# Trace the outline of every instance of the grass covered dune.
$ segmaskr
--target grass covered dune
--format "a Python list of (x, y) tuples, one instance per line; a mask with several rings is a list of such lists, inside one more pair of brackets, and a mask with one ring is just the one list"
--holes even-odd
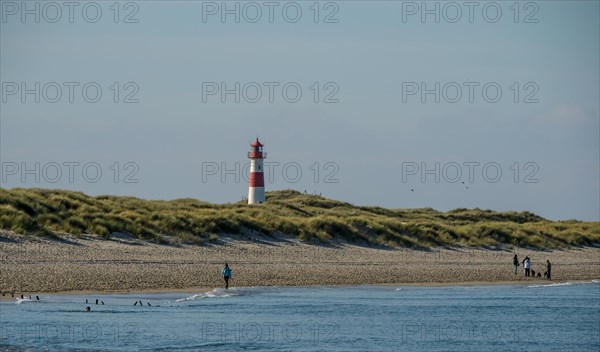
[(477, 209), (457, 209), (446, 212), (439, 212), (432, 209), (388, 209), (370, 206), (356, 206), (348, 203), (300, 193), (292, 190), (267, 192), (267, 202), (258, 206), (249, 206), (243, 202), (217, 205), (193, 199), (180, 199), (169, 201), (145, 200), (132, 197), (110, 196), (89, 196), (79, 192), (57, 190), (17, 189), (0, 189), (0, 229), (20, 234), (47, 237), (65, 234), (77, 235), (92, 234), (108, 239), (114, 234), (128, 233), (139, 239), (159, 244), (166, 243), (205, 244), (219, 241), (219, 237), (236, 235), (242, 238), (259, 234), (276, 237), (285, 233), (307, 243), (329, 243), (342, 241), (357, 244), (374, 244), (395, 247), (417, 248), (442, 246), (503, 247), (525, 247), (541, 249), (555, 249), (576, 246), (595, 246), (600, 244), (600, 226), (599, 222), (561, 221), (550, 221), (529, 212), (500, 212)]

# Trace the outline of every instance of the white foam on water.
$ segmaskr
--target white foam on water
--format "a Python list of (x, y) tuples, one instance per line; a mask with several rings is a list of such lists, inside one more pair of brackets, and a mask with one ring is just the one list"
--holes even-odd
[(566, 286), (567, 286), (575, 284), (577, 285), (590, 284), (600, 283), (600, 279), (594, 279), (590, 281), (588, 281), (574, 282), (576, 283), (570, 282), (556, 283), (540, 285), (536, 285), (526, 286), (531, 288), (546, 287)]
[(243, 293), (242, 291), (236, 288), (231, 288), (227, 289), (221, 288), (216, 288), (211, 291), (204, 292), (197, 294), (193, 295), (189, 297), (178, 299), (174, 302), (179, 302), (192, 301), (207, 298), (223, 298), (242, 295)]
[(570, 282), (564, 282), (562, 283), (557, 283), (538, 285), (534, 285), (526, 286), (530, 288), (547, 287), (566, 286), (568, 286), (574, 284)]
[(400, 291), (403, 289), (401, 288), (396, 288), (395, 291)]
[(208, 298), (224, 298), (238, 296), (243, 296), (254, 295), (272, 291), (277, 290), (277, 286), (253, 286), (249, 287), (230, 287), (229, 289), (221, 288), (216, 288), (211, 291), (204, 292), (187, 297), (175, 300), (175, 302), (181, 302), (198, 300)]
[(22, 298), (17, 298), (16, 300), (16, 304), (19, 304), (27, 302), (34, 302), (33, 300), (26, 298), (20, 299)]

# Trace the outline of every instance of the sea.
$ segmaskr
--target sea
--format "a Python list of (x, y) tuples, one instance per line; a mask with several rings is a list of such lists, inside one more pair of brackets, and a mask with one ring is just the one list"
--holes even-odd
[(227, 290), (220, 288), (205, 292), (146, 294), (115, 294), (39, 295), (0, 302), (0, 351), (558, 351), (600, 351), (600, 279), (587, 282), (571, 282), (513, 285), (405, 286), (283, 287), (234, 287)]

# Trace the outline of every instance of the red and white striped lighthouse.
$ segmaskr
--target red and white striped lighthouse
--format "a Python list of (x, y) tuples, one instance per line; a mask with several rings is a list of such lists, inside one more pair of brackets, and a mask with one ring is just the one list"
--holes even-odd
[(267, 153), (263, 152), (263, 143), (262, 145), (257, 137), (256, 139), (251, 145), (251, 150), (248, 154), (248, 158), (251, 159), (250, 170), (249, 190), (248, 199), (248, 204), (257, 204), (265, 202), (264, 175), (263, 161), (266, 157)]

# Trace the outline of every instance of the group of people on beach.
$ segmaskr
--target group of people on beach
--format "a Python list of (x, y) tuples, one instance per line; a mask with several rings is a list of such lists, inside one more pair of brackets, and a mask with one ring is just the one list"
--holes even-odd
[[(527, 255), (522, 261), (524, 272), (524, 277), (536, 277), (536, 271), (531, 269), (531, 260)], [(551, 277), (551, 271), (552, 267), (551, 263), (548, 259), (546, 262), (546, 270), (543, 276), (550, 281)], [(520, 263), (517, 254), (515, 254), (513, 259), (514, 271), (515, 275), (517, 274)], [(542, 275), (541, 272), (537, 272), (537, 277), (541, 279)]]

